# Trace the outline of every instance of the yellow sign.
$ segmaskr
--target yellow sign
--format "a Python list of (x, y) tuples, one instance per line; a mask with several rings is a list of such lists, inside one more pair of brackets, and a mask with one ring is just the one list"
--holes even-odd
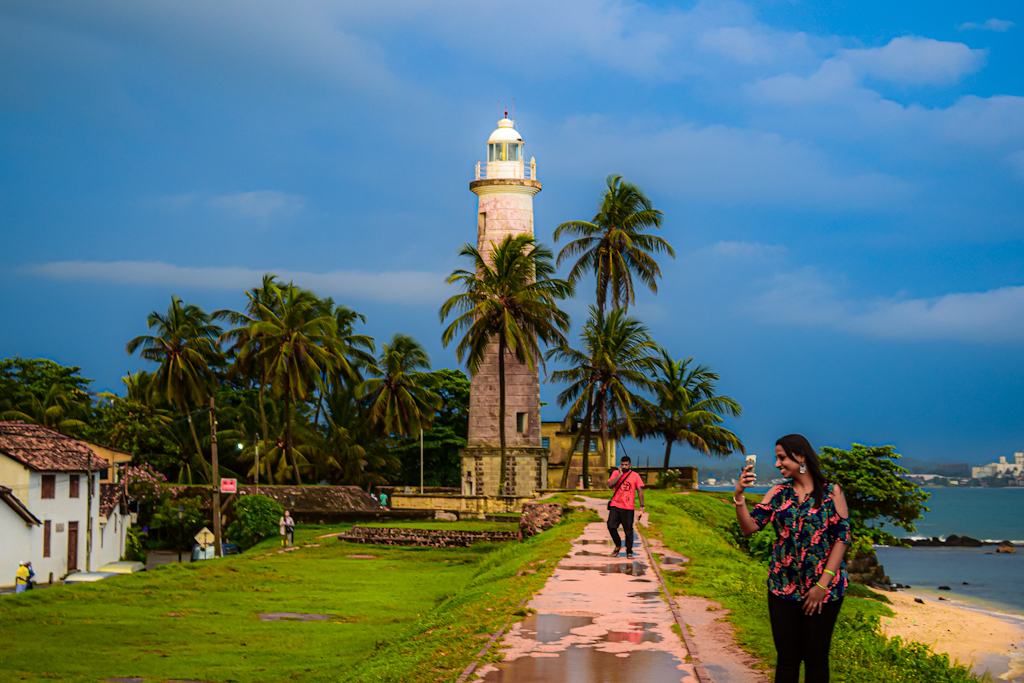
[(194, 537), (198, 544), (203, 548), (210, 546), (214, 540), (214, 536), (212, 532), (205, 527), (194, 536)]

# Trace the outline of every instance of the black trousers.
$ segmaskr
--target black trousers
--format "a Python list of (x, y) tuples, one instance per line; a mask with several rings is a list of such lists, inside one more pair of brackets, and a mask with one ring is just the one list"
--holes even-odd
[(621, 523), (625, 536), (625, 545), (627, 553), (631, 553), (634, 541), (633, 523), (635, 510), (628, 510), (610, 506), (607, 526), (616, 548), (622, 547), (622, 541), (617, 530)]
[(769, 592), (768, 599), (769, 614), (777, 657), (775, 683), (798, 683), (801, 660), (805, 669), (805, 683), (827, 683), (829, 679), (829, 649), (834, 628), (843, 599), (837, 601), (824, 603), (820, 614), (806, 615), (803, 610), (803, 601), (783, 599)]

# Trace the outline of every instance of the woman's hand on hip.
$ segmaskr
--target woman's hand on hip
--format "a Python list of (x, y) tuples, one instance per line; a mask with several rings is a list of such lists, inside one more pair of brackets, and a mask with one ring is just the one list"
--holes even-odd
[(827, 595), (827, 591), (816, 584), (811, 589), (804, 600), (803, 607), (805, 614), (810, 615), (817, 613), (821, 613), (823, 605), (824, 599)]

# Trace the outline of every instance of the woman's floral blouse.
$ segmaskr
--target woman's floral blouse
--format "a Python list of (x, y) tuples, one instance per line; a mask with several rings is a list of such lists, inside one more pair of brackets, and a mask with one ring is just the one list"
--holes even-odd
[[(777, 535), (769, 565), (768, 588), (774, 594), (785, 599), (802, 600), (823, 575), (829, 553), (836, 542), (851, 544), (850, 520), (839, 515), (833, 498), (834, 484), (826, 483), (821, 505), (815, 509), (813, 495), (808, 495), (802, 504), (793, 490), (792, 481), (775, 486), (768, 502), (755, 505), (750, 516), (761, 530), (771, 520)], [(830, 602), (840, 599), (844, 594), (848, 584), (848, 574), (843, 561), (823, 601)], [(824, 574), (825, 580), (832, 579), (831, 575)]]

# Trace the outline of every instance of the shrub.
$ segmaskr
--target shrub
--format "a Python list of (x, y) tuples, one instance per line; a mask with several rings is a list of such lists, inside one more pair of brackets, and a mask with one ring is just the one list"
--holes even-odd
[(237, 500), (234, 505), (234, 513), (237, 519), (229, 525), (227, 532), (228, 537), (246, 549), (259, 542), (262, 538), (277, 533), (279, 529), (279, 521), (284, 513), (284, 508), (276, 501), (266, 496), (260, 495), (246, 495)]
[(125, 544), (125, 552), (124, 559), (127, 561), (135, 561), (145, 563), (147, 560), (148, 554), (146, 550), (146, 542), (148, 534), (140, 527), (132, 526), (127, 529)]

